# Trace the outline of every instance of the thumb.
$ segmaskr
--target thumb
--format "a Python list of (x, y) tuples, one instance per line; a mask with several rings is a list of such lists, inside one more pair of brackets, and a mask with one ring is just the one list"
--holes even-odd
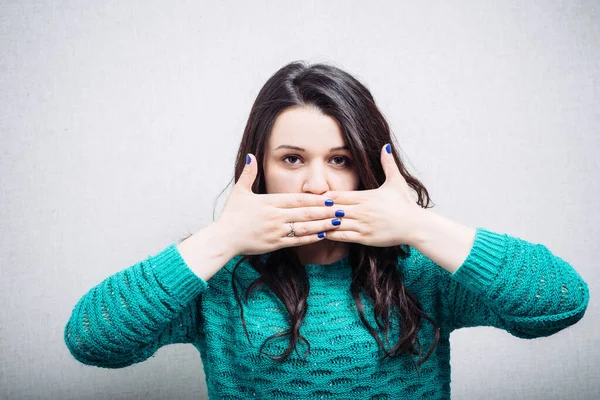
[(381, 162), (386, 178), (386, 182), (396, 178), (400, 173), (397, 166), (394, 158), (392, 152), (391, 144), (386, 144), (381, 150)]
[(246, 156), (246, 164), (240, 176), (236, 185), (242, 188), (247, 191), (252, 192), (252, 186), (256, 178), (257, 172), (257, 164), (256, 159), (254, 155), (249, 152)]

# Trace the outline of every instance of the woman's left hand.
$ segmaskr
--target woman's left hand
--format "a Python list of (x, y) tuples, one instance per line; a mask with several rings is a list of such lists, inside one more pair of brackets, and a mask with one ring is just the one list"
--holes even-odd
[(415, 233), (424, 210), (413, 199), (410, 193), (410, 189), (398, 168), (392, 155), (386, 151), (386, 145), (381, 150), (381, 161), (386, 178), (385, 182), (378, 189), (355, 191), (330, 191), (323, 194), (333, 200), (335, 210), (343, 210), (345, 215), (341, 218), (341, 223), (337, 229), (327, 231), (325, 239), (343, 242), (352, 242), (377, 247), (387, 247), (405, 244), (413, 246)]

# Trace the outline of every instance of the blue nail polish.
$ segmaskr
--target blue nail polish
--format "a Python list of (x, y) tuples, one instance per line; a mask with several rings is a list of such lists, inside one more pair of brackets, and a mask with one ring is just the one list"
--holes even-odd
[(344, 217), (345, 214), (343, 210), (338, 210), (335, 212), (335, 216), (338, 217)]
[(336, 218), (332, 220), (332, 224), (335, 226), (337, 226), (341, 224), (341, 220), (337, 218)]
[(325, 232), (320, 232), (319, 234), (318, 232), (318, 237), (321, 238), (325, 237)]
[(333, 200), (327, 199), (326, 201), (325, 199), (325, 204), (326, 206), (330, 206), (334, 205), (334, 204)]
[(251, 157), (248, 155), (247, 154), (246, 163), (247, 165), (251, 163)]
[(386, 150), (388, 154), (391, 154), (391, 145), (389, 144), (386, 145)]

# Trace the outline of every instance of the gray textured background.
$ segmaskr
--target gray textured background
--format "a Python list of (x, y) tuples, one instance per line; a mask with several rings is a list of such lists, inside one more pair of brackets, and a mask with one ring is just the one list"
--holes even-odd
[(288, 1), (216, 2), (52, 2), (2, 1), (0, 8), (0, 222), (0, 318), (0, 397), (10, 399), (204, 399), (206, 392), (200, 356), (192, 345), (165, 346), (146, 362), (115, 371), (81, 365), (71, 357), (63, 341), (63, 329), (77, 300), (97, 283), (211, 222), (213, 201), (232, 176), (234, 158), (250, 107), (261, 85), (282, 65), (296, 59), (331, 62), (355, 75), (371, 89), (401, 145), (411, 171), (428, 187), (438, 212), (466, 224), (511, 234), (546, 246), (573, 265), (590, 285), (591, 299), (586, 316), (579, 324), (546, 339), (522, 340), (494, 328), (463, 329), (452, 334), (452, 392), (455, 399), (591, 399), (600, 391), (598, 319), (600, 213), (598, 209), (600, 33), (600, 4), (596, 1), (472, 1), (408, 2)]

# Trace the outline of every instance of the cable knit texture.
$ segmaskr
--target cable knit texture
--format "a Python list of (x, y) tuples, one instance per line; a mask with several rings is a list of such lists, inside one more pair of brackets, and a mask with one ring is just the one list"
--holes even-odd
[[(565, 261), (554, 255), (543, 245), (530, 243), (518, 238), (477, 228), (473, 246), (462, 266), (453, 275), (413, 248), (407, 260), (398, 259), (398, 268), (407, 289), (417, 297), (423, 309), (440, 326), (440, 340), (433, 353), (417, 373), (409, 356), (379, 361), (383, 353), (360, 319), (350, 292), (351, 271), (347, 257), (328, 265), (306, 264), (310, 285), (307, 315), (299, 330), (310, 343), (310, 352), (306, 358), (307, 345), (300, 340), (297, 348), (283, 364), (259, 353), (259, 347), (269, 336), (286, 330), (289, 324), (287, 311), (278, 298), (264, 286), (252, 294), (243, 310), (250, 339), (249, 343), (242, 326), (239, 308), (231, 287), (231, 273), (240, 256), (234, 258), (206, 283), (188, 267), (173, 243), (158, 253), (107, 278), (84, 295), (75, 306), (64, 331), (64, 339), (72, 355), (81, 363), (108, 368), (121, 368), (149, 359), (160, 347), (174, 343), (191, 343), (199, 351), (204, 369), (209, 397), (218, 399), (450, 399), (450, 356), (449, 335), (455, 328), (479, 326), (494, 326), (520, 338), (537, 338), (551, 335), (575, 323), (583, 317), (589, 301), (589, 289), (578, 273)], [(236, 270), (237, 293), (244, 294), (246, 286), (260, 275), (245, 261)], [(434, 326), (424, 319), (418, 334), (424, 355), (433, 343)], [(268, 341), (263, 351), (279, 356), (287, 346), (288, 336)], [(371, 303), (363, 296), (366, 318), (383, 339), (383, 332), (375, 323)], [(393, 325), (386, 348), (390, 349), (398, 341), (397, 318)]]

